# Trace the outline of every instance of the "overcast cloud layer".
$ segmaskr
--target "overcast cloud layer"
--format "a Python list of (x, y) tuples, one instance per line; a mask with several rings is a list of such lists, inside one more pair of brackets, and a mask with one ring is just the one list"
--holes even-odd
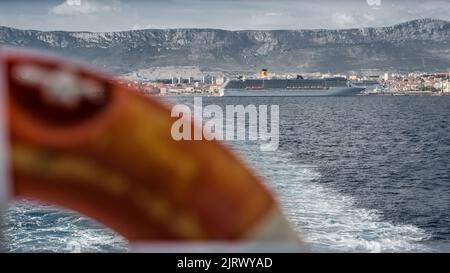
[(41, 1), (7, 0), (0, 2), (0, 25), (24, 29), (87, 31), (110, 31), (152, 28), (215, 28), (235, 30), (244, 29), (310, 29), (325, 28), (329, 29), (346, 28), (356, 28), (372, 26), (385, 26), (420, 18), (432, 18), (450, 20), (450, 0), (433, 0), (429, 1), (409, 0), (347, 0), (343, 1), (323, 0), (310, 1), (280, 0), (172, 0), (143, 1), (133, 0), (47, 0)]

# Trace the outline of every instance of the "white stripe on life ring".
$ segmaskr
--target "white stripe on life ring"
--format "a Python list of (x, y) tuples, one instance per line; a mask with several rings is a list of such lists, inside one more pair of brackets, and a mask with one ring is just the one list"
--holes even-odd
[(142, 242), (130, 244), (130, 252), (135, 253), (307, 253), (312, 251), (305, 245), (300, 245), (295, 242), (290, 242), (274, 241), (270, 242), (254, 241), (224, 242), (219, 241), (197, 242)]

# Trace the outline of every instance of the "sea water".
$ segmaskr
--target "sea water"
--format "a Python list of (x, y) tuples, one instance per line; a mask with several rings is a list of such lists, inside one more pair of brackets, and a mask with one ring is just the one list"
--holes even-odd
[[(232, 105), (280, 105), (280, 141), (278, 150), (270, 152), (260, 151), (258, 142), (250, 141), (228, 142), (227, 145), (246, 161), (274, 192), (284, 212), (302, 239), (312, 251), (327, 252), (381, 252), (450, 251), (450, 97), (403, 97), (357, 96), (353, 97), (238, 97), (203, 97), (203, 104)], [(128, 251), (127, 242), (117, 234), (77, 214), (46, 205), (26, 202), (17, 202), (10, 206), (4, 225), (8, 251), (84, 251), (93, 252)], [(192, 105), (193, 97), (179, 97), (168, 99), (173, 102)]]

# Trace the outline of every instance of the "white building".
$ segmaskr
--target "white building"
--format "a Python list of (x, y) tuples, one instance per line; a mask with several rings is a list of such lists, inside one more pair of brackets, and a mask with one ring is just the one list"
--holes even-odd
[(444, 81), (443, 86), (443, 92), (450, 93), (450, 84), (449, 80), (445, 80), (447, 81)]

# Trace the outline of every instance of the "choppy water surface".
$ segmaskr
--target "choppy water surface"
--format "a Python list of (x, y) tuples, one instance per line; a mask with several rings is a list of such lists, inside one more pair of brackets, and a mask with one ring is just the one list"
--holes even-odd
[[(286, 215), (297, 229), (305, 242), (315, 251), (359, 251), (368, 252), (391, 251), (450, 251), (450, 97), (306, 97), (241, 98), (224, 97), (220, 98), (203, 98), (203, 104), (244, 104), (277, 104), (280, 108), (280, 148), (274, 152), (260, 152), (258, 142), (233, 142), (229, 143), (265, 180), (269, 187), (275, 191)], [(6, 233), (9, 251), (127, 251), (127, 244), (121, 237), (78, 215), (46, 206), (27, 203), (17, 203), (7, 212)], [(192, 105), (192, 98), (175, 98), (176, 102)]]

